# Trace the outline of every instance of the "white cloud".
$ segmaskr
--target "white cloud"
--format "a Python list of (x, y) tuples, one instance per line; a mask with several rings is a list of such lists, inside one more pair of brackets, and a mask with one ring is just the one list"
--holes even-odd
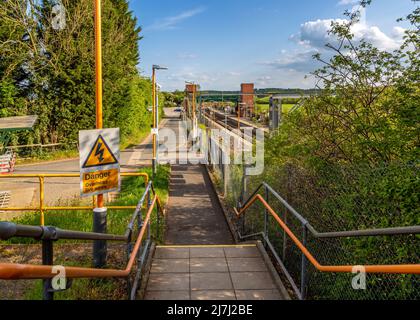
[(176, 25), (187, 19), (197, 15), (205, 11), (207, 9), (203, 7), (199, 7), (197, 8), (185, 11), (179, 14), (174, 16), (168, 17), (158, 20), (155, 23), (143, 29), (147, 30), (164, 30), (173, 29), (177, 26)]
[(352, 5), (356, 4), (360, 2), (360, 0), (340, 0), (338, 3), (338, 5)]
[(319, 20), (304, 22), (306, 23), (301, 24), (299, 33), (291, 35), (290, 39), (295, 41), (302, 45), (305, 45), (309, 47), (318, 47), (316, 48), (324, 47), (326, 43), (334, 41), (333, 39), (329, 33), (328, 33), (331, 28), (333, 22), (341, 23), (345, 23), (347, 21), (343, 19), (317, 19)]
[[(362, 11), (362, 18), (359, 23), (354, 24), (351, 28), (351, 32), (354, 34), (354, 40), (356, 43), (361, 40), (364, 39), (372, 44), (381, 50), (391, 51), (400, 47), (404, 33), (404, 29), (400, 27), (394, 27), (393, 32), (389, 35), (385, 34), (379, 27), (369, 25), (364, 18), (364, 15)], [(333, 22), (338, 23), (345, 23), (349, 20), (341, 19), (317, 19), (319, 20), (305, 22), (301, 25), (299, 33), (293, 35), (289, 38), (296, 41), (300, 44), (308, 47), (319, 48), (324, 48), (326, 43), (333, 43), (338, 40), (333, 35), (329, 34)]]
[(264, 87), (265, 86), (269, 86), (272, 82), (272, 77), (268, 75), (258, 77), (255, 84), (258, 86)]
[[(341, 19), (317, 19), (319, 20), (307, 21), (300, 26), (300, 31), (289, 38), (294, 41), (299, 45), (293, 50), (281, 50), (278, 56), (272, 60), (260, 62), (257, 64), (268, 66), (271, 70), (272, 79), (261, 77), (257, 78), (260, 86), (268, 86), (284, 84), (284, 80), (292, 86), (292, 84), (301, 82), (303, 86), (307, 86), (313, 83), (313, 79), (309, 78), (303, 81), (304, 76), (320, 67), (320, 63), (312, 58), (315, 53), (321, 53), (324, 59), (328, 60), (332, 56), (333, 52), (324, 46), (328, 43), (334, 44), (338, 40), (329, 33), (333, 22), (338, 23), (347, 23), (349, 20)], [(380, 49), (390, 51), (399, 48), (403, 40), (405, 29), (397, 26), (392, 29), (392, 31), (387, 34), (381, 30), (378, 26), (368, 24), (366, 18), (366, 12), (361, 9), (360, 21), (353, 26), (351, 30), (354, 35), (354, 41), (356, 44), (362, 39), (364, 39)], [(348, 4), (353, 4), (353, 1), (344, 1)]]
[(313, 77), (305, 78), (306, 73), (288, 69), (284, 69), (280, 72), (271, 70), (269, 75), (265, 74), (258, 75), (255, 79), (255, 74), (251, 81), (254, 82), (257, 88), (304, 88), (306, 89), (314, 87), (315, 82)]
[(308, 72), (315, 70), (317, 62), (313, 59), (313, 55), (319, 52), (319, 50), (315, 48), (310, 48), (308, 49), (301, 49), (290, 51), (282, 50), (280, 56), (272, 61), (268, 61), (260, 62), (260, 64), (265, 65), (276, 69), (303, 72), (310, 73)]

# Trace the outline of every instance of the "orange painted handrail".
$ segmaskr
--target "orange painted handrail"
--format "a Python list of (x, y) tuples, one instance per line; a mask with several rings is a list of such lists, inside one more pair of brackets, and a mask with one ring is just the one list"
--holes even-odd
[(245, 206), (238, 211), (235, 207), (234, 210), (238, 218), (246, 212), (248, 208), (252, 206), (257, 200), (263, 204), (268, 211), (292, 240), (299, 249), (313, 265), (316, 269), (322, 272), (335, 272), (340, 273), (351, 272), (360, 266), (367, 273), (376, 273), (399, 274), (420, 274), (420, 264), (383, 265), (355, 265), (327, 266), (321, 265), (309, 251), (287, 226), (266, 201), (260, 194), (256, 194)]
[[(65, 267), (65, 277), (70, 278), (112, 278), (110, 277), (120, 278), (127, 277), (131, 272), (147, 228), (150, 222), (151, 214), (158, 200), (158, 196), (155, 195), (147, 213), (135, 244), (126, 267), (124, 270), (110, 269), (80, 268), (82, 267)], [(18, 264), (1, 263), (0, 266), (0, 279), (8, 280), (17, 279), (45, 279), (52, 278), (57, 274), (52, 272), (53, 266)]]

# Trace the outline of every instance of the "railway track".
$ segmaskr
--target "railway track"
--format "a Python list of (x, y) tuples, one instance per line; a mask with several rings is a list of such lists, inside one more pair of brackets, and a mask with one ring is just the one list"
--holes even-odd
[[(250, 134), (250, 130), (243, 130), (246, 129), (252, 128), (252, 139), (256, 137), (256, 133), (257, 129), (262, 129), (260, 128), (243, 122), (239, 120), (234, 116), (226, 115), (223, 113), (212, 110), (204, 110), (204, 115), (209, 119), (215, 122), (221, 126), (231, 131), (245, 139), (246, 135), (248, 138)], [(237, 126), (239, 121), (239, 127)], [(266, 135), (269, 132), (265, 132)]]

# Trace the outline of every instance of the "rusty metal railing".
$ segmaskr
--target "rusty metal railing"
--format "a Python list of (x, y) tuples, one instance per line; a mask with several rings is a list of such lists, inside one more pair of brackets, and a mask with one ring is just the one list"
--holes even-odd
[[(91, 210), (95, 209), (95, 198), (93, 197), (91, 206), (45, 206), (45, 178), (73, 178), (80, 177), (79, 173), (70, 174), (62, 173), (53, 174), (10, 174), (0, 175), (0, 179), (13, 179), (34, 178), (38, 178), (39, 188), (39, 206), (23, 207), (7, 207), (1, 208), (1, 211), (28, 212), (39, 212), (40, 216), (40, 225), (43, 226), (45, 225), (45, 212), (50, 211), (68, 211)], [(149, 177), (147, 173), (121, 173), (120, 175), (123, 177), (144, 177), (146, 187), (149, 181)], [(131, 209), (135, 209), (135, 206), (107, 206), (108, 209), (121, 210)]]

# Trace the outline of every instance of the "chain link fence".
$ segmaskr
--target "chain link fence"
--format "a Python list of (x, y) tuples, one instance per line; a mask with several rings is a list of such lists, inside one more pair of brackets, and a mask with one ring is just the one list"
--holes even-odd
[[(399, 227), (420, 225), (419, 193), (420, 187), (419, 167), (415, 165), (386, 165), (373, 168), (361, 165), (355, 166), (326, 167), (310, 170), (296, 164), (288, 164), (276, 166), (266, 166), (264, 174), (260, 176), (246, 177), (244, 166), (225, 162), (228, 156), (219, 150), (216, 163), (210, 166), (217, 182), (218, 187), (229, 207), (234, 207), (243, 204), (264, 181), (270, 186), (319, 233)], [(258, 201), (252, 206), (237, 224), (237, 231), (246, 239), (260, 238), (265, 234), (273, 251), (273, 258), (279, 258), (278, 269), (284, 276), (284, 283), (294, 282), (289, 291), (296, 292), (300, 298), (315, 299), (406, 299), (415, 300), (420, 299), (420, 275), (366, 274), (366, 288), (354, 289), (354, 273), (325, 273), (317, 271), (302, 254), (300, 250), (282, 229), (271, 215), (264, 215), (265, 209)], [(322, 238), (316, 236), (303, 227), (301, 219), (295, 216), (284, 203), (262, 188), (260, 193), (291, 230), (322, 265), (372, 265), (395, 264), (415, 264), (420, 262), (420, 238), (419, 234)], [(215, 143), (211, 152), (217, 155)], [(245, 235), (256, 235), (249, 238)]]

